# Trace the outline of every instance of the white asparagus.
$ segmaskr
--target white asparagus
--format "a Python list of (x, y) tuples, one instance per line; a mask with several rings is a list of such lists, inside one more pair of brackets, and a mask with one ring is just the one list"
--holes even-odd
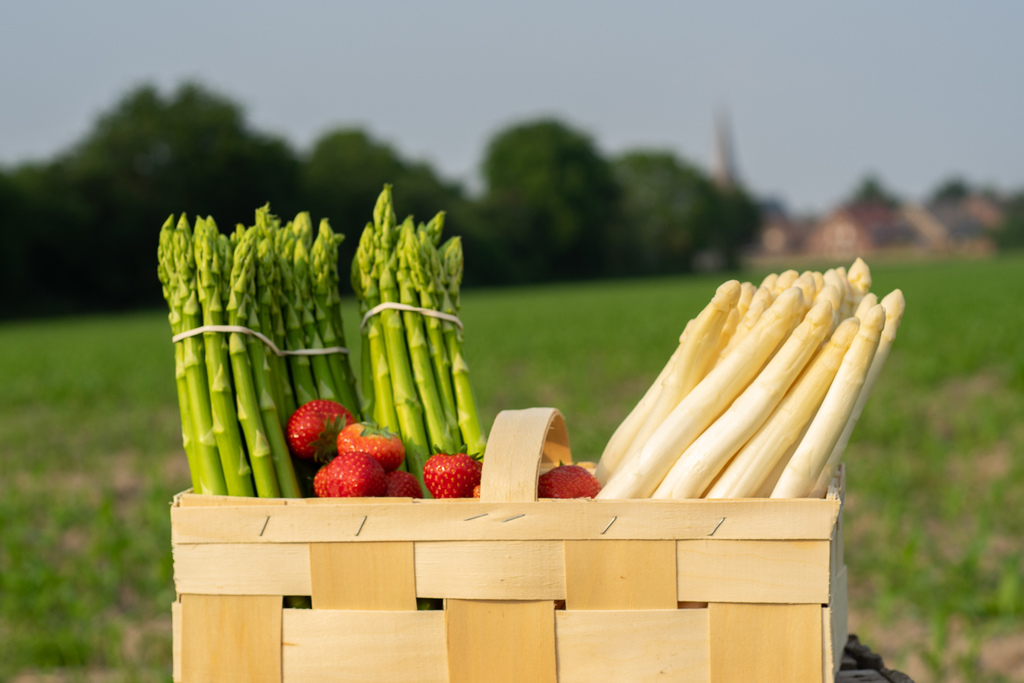
[(872, 278), (869, 266), (859, 256), (851, 265), (848, 271), (847, 276), (853, 290), (854, 303), (859, 304), (860, 300), (870, 291), (872, 283)]
[(880, 304), (870, 310), (861, 323), (859, 331), (844, 357), (843, 362), (800, 444), (790, 460), (772, 494), (772, 498), (802, 498), (808, 496), (813, 489), (852, 413), (878, 345), (881, 332), (885, 322), (885, 311)]
[(821, 272), (817, 271), (813, 271), (812, 275), (815, 280), (816, 285), (816, 289), (820, 292), (825, 285), (824, 277)]
[(862, 320), (869, 310), (879, 303), (877, 296), (874, 294), (869, 292), (862, 298), (854, 314), (855, 317)]
[(817, 295), (818, 288), (814, 277), (812, 271), (804, 271), (797, 279), (794, 284), (801, 287), (806, 301), (809, 307)]
[(797, 441), (789, 447), (776, 464), (765, 480), (752, 497), (757, 498), (769, 498), (789, 461), (798, 446), (801, 439), (806, 431), (807, 425), (804, 425), (803, 429), (799, 433)]
[(737, 346), (756, 324), (765, 311), (771, 306), (775, 298), (771, 289), (762, 285), (754, 293), (746, 312), (732, 335), (724, 347), (719, 353), (718, 359), (719, 363)]
[(661, 390), (662, 383), (667, 375), (672, 371), (673, 364), (679, 357), (685, 330), (680, 337), (680, 343), (658, 376), (634, 408), (619, 425), (609, 440), (595, 469), (595, 475), (603, 485), (617, 467), (632, 441), (649, 413)]
[(777, 273), (769, 273), (763, 280), (761, 284), (760, 282), (759, 288), (765, 288), (770, 291), (774, 291), (774, 286), (779, 276)]
[(721, 358), (722, 353), (732, 338), (745, 315), (748, 309), (754, 294), (758, 290), (752, 283), (744, 282), (741, 286), (740, 296), (736, 304), (730, 311), (714, 354), (716, 361)]
[(655, 492), (653, 497), (664, 499), (697, 498), (702, 494), (742, 446), (756, 433), (779, 404), (832, 328), (833, 313), (831, 305), (824, 301), (812, 308), (774, 356), (752, 382), (732, 403), (726, 411), (686, 448)]
[(775, 351), (789, 327), (791, 319), (803, 308), (802, 292), (797, 288), (791, 288), (782, 293), (760, 318), (752, 333), (712, 370), (673, 410), (632, 458), (623, 462), (598, 495), (602, 499), (645, 498), (651, 495), (682, 453), (733, 401), (750, 383)]
[(814, 303), (816, 304), (822, 300), (829, 301), (833, 307), (833, 330), (835, 330), (842, 320), (839, 313), (842, 301), (842, 297), (840, 292), (836, 286), (831, 284), (826, 284), (819, 290)]
[(844, 303), (841, 310), (841, 315), (845, 318), (851, 315), (856, 306), (854, 299), (854, 290), (849, 280), (846, 268), (842, 266), (838, 266), (835, 270), (840, 277), (844, 287)]
[(609, 462), (605, 470), (610, 474), (635, 458), (649, 438), (678, 404), (710, 370), (717, 358), (718, 341), (729, 314), (737, 302), (742, 289), (738, 281), (732, 279), (718, 287), (714, 296), (698, 316), (688, 323), (680, 340), (678, 355), (669, 373), (662, 379), (660, 389), (643, 421), (617, 463)]
[(785, 271), (779, 275), (772, 288), (773, 296), (777, 296), (782, 292), (792, 286), (799, 276), (799, 273), (795, 270), (790, 269)]
[(872, 359), (867, 376), (857, 398), (855, 406), (814, 487), (811, 492), (811, 496), (820, 496), (824, 494), (836, 471), (854, 428), (863, 410), (872, 389), (886, 362), (905, 310), (905, 299), (901, 290), (896, 289), (882, 299), (881, 304), (885, 311), (885, 321), (878, 346)]
[[(843, 357), (857, 333), (860, 325), (856, 318), (849, 318), (842, 322), (822, 348), (814, 357), (764, 424), (742, 447), (707, 493), (706, 498), (745, 498), (755, 496), (786, 453), (794, 451), (802, 433), (814, 416), (841, 364)], [(780, 468), (775, 480), (782, 474)], [(765, 495), (770, 495), (770, 488)]]

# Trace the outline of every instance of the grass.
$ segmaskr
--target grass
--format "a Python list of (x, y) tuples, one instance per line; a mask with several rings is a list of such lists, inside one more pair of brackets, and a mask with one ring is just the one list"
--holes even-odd
[[(1024, 296), (1023, 257), (990, 261), (876, 266), (874, 291), (903, 288), (909, 307), (893, 352), (849, 446), (846, 537), (852, 604), (851, 626), (892, 665), (912, 673), (918, 681), (998, 681), (1016, 678), (1024, 656), (1024, 571), (1020, 539), (1024, 537), (1024, 464), (1016, 455), (1024, 450), (1024, 318), (1019, 312)], [(156, 313), (0, 325), (0, 467), (4, 484), (0, 497), (0, 681), (168, 681), (171, 655), (169, 606), (173, 598), (168, 503), (174, 493), (190, 486), (187, 465), (181, 451), (169, 332), (164, 314)], [(711, 297), (719, 278), (690, 278), (605, 283), (466, 293), (463, 301), (468, 357), (486, 425), (500, 409), (552, 404), (565, 413), (576, 458), (596, 459), (610, 434), (667, 360), (686, 321)], [(349, 341), (357, 339), (355, 311), (348, 309)]]

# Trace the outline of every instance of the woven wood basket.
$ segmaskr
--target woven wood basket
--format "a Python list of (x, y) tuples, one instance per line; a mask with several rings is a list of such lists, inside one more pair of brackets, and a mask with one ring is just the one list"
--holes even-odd
[[(344, 499), (271, 500), (178, 494), (171, 509), (174, 568), (174, 680), (188, 683), (357, 681), (371, 683), (514, 683), (666, 680), (700, 683), (832, 682), (846, 638), (846, 576), (842, 544), (842, 473), (822, 500), (536, 500), (536, 481), (542, 468), (571, 461), (566, 427), (557, 409), (535, 408), (500, 413), (493, 426), (485, 459), (480, 500)], [(312, 609), (285, 609), (283, 596), (311, 596)], [(444, 610), (417, 611), (416, 598), (443, 598)]]

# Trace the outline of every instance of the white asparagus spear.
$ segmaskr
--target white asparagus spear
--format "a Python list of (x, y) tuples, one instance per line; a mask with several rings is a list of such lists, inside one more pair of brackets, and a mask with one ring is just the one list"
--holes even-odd
[(770, 288), (762, 286), (757, 289), (752, 298), (747, 310), (733, 334), (719, 354), (718, 358), (719, 362), (723, 359), (737, 346), (756, 324), (765, 311), (771, 306), (775, 298)]
[(772, 288), (773, 296), (777, 296), (782, 292), (792, 286), (799, 276), (799, 273), (795, 270), (790, 269), (780, 274)]
[(777, 273), (769, 273), (763, 280), (761, 284), (760, 282), (759, 288), (766, 288), (770, 291), (774, 291), (774, 286), (779, 276)]
[(791, 288), (782, 293), (760, 319), (751, 334), (711, 371), (675, 408), (629, 461), (624, 461), (598, 495), (601, 499), (646, 498), (655, 490), (678, 457), (732, 402), (749, 384), (774, 352), (788, 330), (791, 320), (803, 307), (802, 294), (798, 288)]
[[(786, 453), (795, 449), (801, 435), (821, 403), (860, 325), (856, 318), (849, 318), (842, 322), (800, 376), (769, 418), (751, 439), (745, 443), (719, 478), (706, 494), (706, 498), (745, 498), (754, 496)], [(770, 495), (770, 488), (765, 495)]]
[(804, 271), (795, 282), (803, 291), (805, 299), (809, 306), (814, 300), (818, 291), (818, 285), (811, 271)]
[(718, 419), (705, 430), (681, 455), (655, 492), (653, 498), (697, 498), (702, 494), (735, 454), (760, 428), (779, 404), (832, 328), (833, 313), (831, 304), (823, 301), (811, 310), (755, 379)]
[(820, 292), (825, 285), (824, 277), (821, 272), (817, 271), (813, 271), (812, 274), (816, 284), (816, 289)]
[(872, 389), (886, 361), (902, 319), (905, 308), (905, 299), (901, 290), (896, 289), (882, 299), (881, 305), (885, 310), (885, 324), (867, 376), (858, 396), (852, 413), (847, 421), (846, 425), (812, 491), (811, 496), (820, 496), (824, 494), (836, 471), (854, 428), (863, 410)]
[(741, 284), (741, 291), (740, 296), (736, 304), (730, 311), (714, 354), (716, 361), (720, 358), (722, 353), (732, 338), (745, 315), (748, 309), (753, 296), (757, 289), (751, 282), (745, 282)]
[(845, 318), (850, 316), (856, 307), (856, 303), (854, 300), (854, 290), (849, 280), (847, 272), (845, 267), (839, 265), (835, 270), (840, 277), (844, 287), (844, 303), (841, 309), (841, 315)]
[(789, 461), (799, 444), (799, 442), (806, 430), (807, 424), (799, 434), (798, 440), (789, 447), (779, 460), (768, 476), (752, 497), (757, 498), (769, 498)]
[(673, 362), (671, 370), (662, 381), (660, 390), (644, 420), (615, 467), (608, 467), (609, 474), (635, 458), (649, 438), (678, 404), (710, 370), (717, 358), (718, 340), (730, 312), (737, 302), (742, 289), (738, 281), (731, 280), (719, 286), (714, 296), (698, 316), (689, 322), (681, 338), (678, 358)]
[(800, 444), (790, 460), (772, 494), (772, 498), (803, 498), (811, 493), (837, 442), (854, 408), (874, 356), (885, 320), (885, 311), (881, 305), (877, 305), (866, 315), (854, 340), (844, 357), (843, 362)]
[(872, 278), (869, 266), (859, 256), (851, 265), (848, 271), (847, 276), (853, 290), (853, 296), (855, 304), (859, 304), (860, 300), (870, 291), (872, 283)]
[(826, 284), (819, 290), (814, 303), (816, 304), (822, 300), (829, 301), (833, 307), (833, 331), (840, 324), (841, 320), (839, 312), (842, 301), (842, 297), (840, 292), (836, 286), (831, 284)]
[(671, 371), (680, 354), (686, 329), (680, 337), (680, 343), (658, 376), (634, 408), (617, 428), (609, 440), (597, 465), (594, 474), (603, 485), (621, 461), (623, 456), (649, 413), (659, 394), (664, 380)]
[(855, 317), (862, 320), (869, 310), (879, 303), (876, 295), (872, 293), (868, 292), (862, 298), (854, 314)]

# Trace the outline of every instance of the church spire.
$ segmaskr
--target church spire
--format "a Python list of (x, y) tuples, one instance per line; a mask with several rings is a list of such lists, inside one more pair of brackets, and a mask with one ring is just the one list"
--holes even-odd
[(717, 186), (722, 189), (731, 189), (739, 186), (739, 180), (735, 165), (733, 153), (730, 125), (727, 112), (721, 111), (715, 116), (715, 137), (714, 156), (712, 170), (712, 177)]

